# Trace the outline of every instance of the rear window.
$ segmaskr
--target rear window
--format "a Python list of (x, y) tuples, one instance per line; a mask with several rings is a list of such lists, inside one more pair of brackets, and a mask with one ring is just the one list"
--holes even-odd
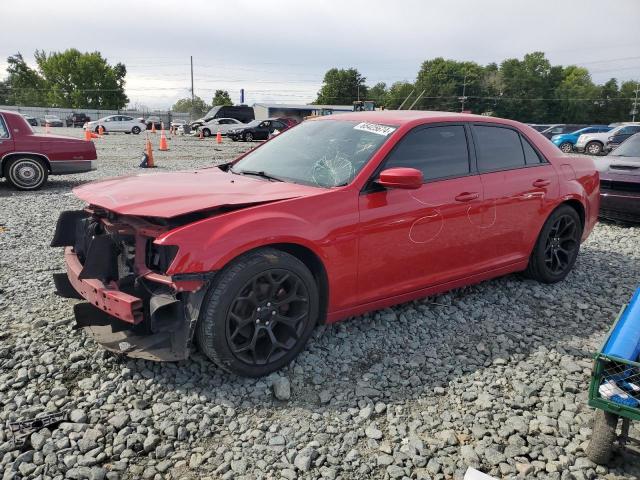
[(520, 140), (520, 135), (514, 130), (508, 128), (489, 126), (484, 126), (474, 125), (473, 129), (475, 138), (478, 167), (480, 171), (484, 172), (523, 167), (525, 164), (525, 158), (522, 144)]
[(5, 123), (3, 117), (0, 116), (0, 138), (9, 138), (9, 132)]

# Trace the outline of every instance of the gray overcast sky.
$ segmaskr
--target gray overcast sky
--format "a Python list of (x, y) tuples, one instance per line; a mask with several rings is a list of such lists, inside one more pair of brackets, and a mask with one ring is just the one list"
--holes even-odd
[(105, 2), (58, 0), (31, 0), (27, 1), (5, 1), (0, 16), (0, 77), (4, 75), (6, 57), (20, 51), (31, 64), (34, 50), (57, 51), (72, 47), (85, 51), (99, 50), (111, 63), (122, 62), (127, 65), (127, 93), (131, 101), (159, 108), (169, 107), (176, 99), (189, 95), (189, 55), (194, 57), (195, 93), (209, 102), (215, 88), (228, 89), (234, 101), (239, 101), (239, 89), (245, 87), (247, 103), (263, 101), (303, 103), (314, 99), (325, 71), (332, 67), (357, 67), (371, 85), (379, 81), (413, 80), (423, 60), (439, 56), (484, 64), (543, 50), (554, 64), (578, 64), (589, 68), (596, 83), (612, 78), (640, 80), (640, 0), (532, 0), (456, 0), (436, 1), (398, 0), (394, 2), (373, 0), (302, 0), (150, 1), (112, 0)]

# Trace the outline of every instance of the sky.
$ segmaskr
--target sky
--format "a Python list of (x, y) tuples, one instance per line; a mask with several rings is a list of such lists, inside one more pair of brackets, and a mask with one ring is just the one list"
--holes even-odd
[(596, 84), (613, 77), (623, 80), (640, 80), (640, 0), (617, 0), (611, 4), (598, 0), (384, 0), (246, 0), (132, 1), (112, 0), (100, 3), (70, 0), (31, 0), (27, 2), (5, 1), (0, 16), (0, 79), (5, 75), (7, 57), (19, 51), (32, 66), (34, 50), (59, 51), (73, 47), (85, 51), (100, 51), (112, 65), (120, 61), (127, 66), (126, 89), (132, 105), (168, 109), (177, 99), (190, 96), (190, 56), (194, 56), (194, 93), (209, 103), (216, 89), (228, 90), (233, 101), (238, 102), (241, 88), (245, 89), (245, 102), (305, 103), (314, 100), (327, 69), (356, 67), (366, 78), (368, 85), (406, 80), (413, 81), (423, 61), (438, 56), (487, 64), (521, 56), (532, 51), (544, 51), (553, 64), (577, 64), (589, 69)]

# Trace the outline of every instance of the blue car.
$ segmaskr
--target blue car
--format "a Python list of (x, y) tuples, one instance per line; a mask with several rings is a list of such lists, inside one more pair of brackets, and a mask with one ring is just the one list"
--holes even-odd
[(613, 127), (602, 125), (594, 125), (574, 131), (574, 132), (557, 135), (551, 137), (551, 141), (565, 153), (571, 153), (580, 135), (591, 133), (601, 133), (610, 131)]

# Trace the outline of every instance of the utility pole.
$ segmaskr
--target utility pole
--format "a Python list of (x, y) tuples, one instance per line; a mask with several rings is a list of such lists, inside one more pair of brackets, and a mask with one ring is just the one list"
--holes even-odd
[(193, 56), (190, 56), (190, 63), (191, 69), (190, 67), (191, 73), (191, 95), (192, 105), (193, 107), (194, 97), (194, 88), (193, 69)]
[(637, 113), (638, 113), (637, 106), (638, 108), (638, 94), (640, 90), (640, 83), (636, 81), (635, 98), (633, 105), (632, 116), (632, 121), (635, 122), (635, 118)]
[(465, 74), (463, 82), (463, 89), (462, 96), (458, 98), (461, 102), (461, 113), (464, 112), (464, 108), (465, 102), (467, 98), (465, 95), (466, 93), (466, 81), (467, 77)]

